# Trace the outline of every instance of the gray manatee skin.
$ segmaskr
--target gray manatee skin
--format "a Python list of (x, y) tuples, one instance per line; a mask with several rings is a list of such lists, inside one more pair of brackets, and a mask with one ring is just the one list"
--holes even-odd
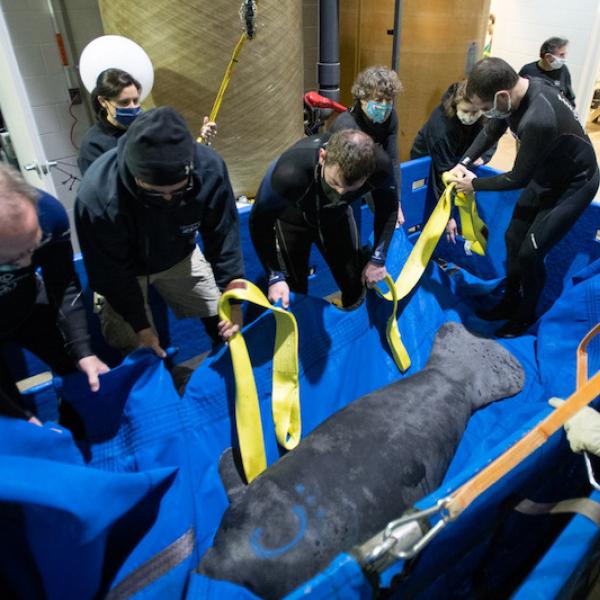
[(440, 486), (473, 411), (489, 403), (518, 393), (523, 388), (524, 374), (518, 361), (497, 342), (475, 336), (458, 323), (447, 323), (438, 330), (430, 357), (424, 369), (413, 375), (359, 398), (321, 424), (294, 449), (254, 480), (244, 492), (230, 495), (231, 505), (225, 513), (213, 544), (200, 562), (199, 572), (211, 578), (236, 582), (262, 598), (281, 598), (327, 566), (338, 554), (366, 541), (420, 499)]

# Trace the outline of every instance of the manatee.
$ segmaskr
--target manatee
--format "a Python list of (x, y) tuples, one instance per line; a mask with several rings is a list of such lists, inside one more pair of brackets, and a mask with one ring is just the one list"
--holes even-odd
[(338, 554), (366, 541), (422, 498), (440, 486), (472, 413), (488, 403), (514, 395), (522, 389), (525, 374), (518, 361), (496, 341), (475, 336), (458, 323), (446, 323), (438, 330), (428, 362), (420, 372), (361, 397), (325, 421), (305, 438), (295, 449), (284, 456), (246, 487), (241, 481), (230, 449), (221, 458), (220, 472), (228, 491), (230, 506), (225, 512), (213, 543), (200, 561), (198, 571), (211, 578), (237, 583), (263, 598), (281, 598), (325, 568)]

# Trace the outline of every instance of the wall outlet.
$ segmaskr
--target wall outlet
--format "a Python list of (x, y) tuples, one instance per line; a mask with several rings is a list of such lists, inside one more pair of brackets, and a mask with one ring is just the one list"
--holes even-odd
[(72, 105), (82, 104), (82, 100), (81, 91), (79, 87), (75, 87), (77, 88), (70, 88), (68, 89), (70, 100)]

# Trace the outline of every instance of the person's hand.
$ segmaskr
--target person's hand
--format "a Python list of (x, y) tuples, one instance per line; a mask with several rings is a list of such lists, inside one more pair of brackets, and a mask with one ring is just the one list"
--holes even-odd
[(476, 175), (470, 171), (466, 170), (468, 171), (459, 177), (451, 177), (447, 180), (451, 183), (456, 183), (456, 190), (463, 193), (468, 194), (474, 191), (473, 187), (472, 182), (476, 177)]
[(445, 230), (446, 236), (446, 240), (452, 244), (456, 244), (456, 237), (458, 233), (457, 224), (455, 218), (450, 218), (448, 222)]
[(398, 228), (404, 224), (405, 220), (405, 218), (400, 204), (398, 204), (397, 219), (396, 224), (396, 228)]
[(388, 274), (386, 269), (384, 265), (380, 265), (369, 262), (365, 267), (362, 274), (362, 280), (365, 285), (369, 288), (374, 287), (376, 283), (383, 280)]
[(455, 181), (463, 178), (466, 174), (470, 172), (465, 166), (461, 164), (456, 164), (448, 173), (448, 177), (450, 181)]
[(477, 159), (473, 162), (473, 165), (476, 167), (481, 166), (485, 164), (483, 159), (481, 157)]
[(207, 145), (211, 145), (215, 138), (217, 134), (217, 126), (215, 122), (209, 121), (209, 117), (205, 116), (203, 120), (203, 124), (200, 133), (200, 135), (206, 143)]
[(290, 290), (288, 284), (284, 281), (279, 281), (269, 286), (268, 291), (268, 300), (274, 305), (278, 300), (282, 300), (281, 301), (283, 308), (287, 309), (289, 306), (289, 298)]
[(90, 355), (79, 360), (77, 364), (78, 369), (87, 375), (89, 385), (92, 392), (96, 392), (100, 389), (99, 375), (110, 371), (109, 367), (96, 356), (94, 355)]
[[(589, 407), (584, 407), (565, 423), (564, 428), (572, 451), (576, 453), (580, 453), (584, 451), (600, 456), (600, 413)], [(559, 398), (552, 398), (547, 402), (555, 408), (560, 407), (565, 401)]]
[(141, 330), (136, 333), (138, 340), (139, 346), (143, 348), (149, 348), (153, 350), (158, 357), (162, 358), (166, 358), (166, 353), (160, 345), (158, 337), (152, 328), (146, 328)]
[(243, 325), (243, 317), (241, 305), (237, 304), (231, 304), (231, 320), (223, 320), (218, 323), (218, 332), (223, 341), (227, 341), (235, 334), (240, 331)]
[(31, 416), (27, 421), (27, 422), (41, 427), (43, 426), (41, 422), (37, 417), (33, 416)]

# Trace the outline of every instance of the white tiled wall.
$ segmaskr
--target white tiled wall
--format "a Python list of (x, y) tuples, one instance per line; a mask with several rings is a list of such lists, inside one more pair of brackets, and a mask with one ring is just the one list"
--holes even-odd
[(566, 38), (570, 40), (567, 59), (573, 82), (573, 87), (578, 100), (578, 108), (581, 116), (585, 117), (590, 96), (590, 72), (595, 78), (600, 60), (598, 49), (600, 1), (596, 0), (577, 0), (573, 3), (562, 0), (491, 0), (491, 11), (496, 17), (492, 49), (492, 54), (505, 59), (518, 71), (523, 65), (539, 58), (539, 48), (545, 39), (555, 36)]
[[(70, 115), (67, 76), (61, 62), (47, 0), (0, 0), (0, 6), (4, 13), (21, 74), (23, 78), (47, 160), (58, 161), (61, 169), (80, 177), (76, 163), (78, 143), (85, 132), (92, 124), (83, 105), (72, 106)], [(73, 56), (68, 56), (73, 68), (83, 47), (90, 41), (103, 33), (97, 0), (65, 0), (64, 4), (72, 27), (74, 41)], [(68, 175), (54, 169), (52, 173), (60, 200), (71, 215), (78, 184), (71, 186)], [(66, 33), (62, 14), (59, 10), (56, 14), (61, 32)]]

